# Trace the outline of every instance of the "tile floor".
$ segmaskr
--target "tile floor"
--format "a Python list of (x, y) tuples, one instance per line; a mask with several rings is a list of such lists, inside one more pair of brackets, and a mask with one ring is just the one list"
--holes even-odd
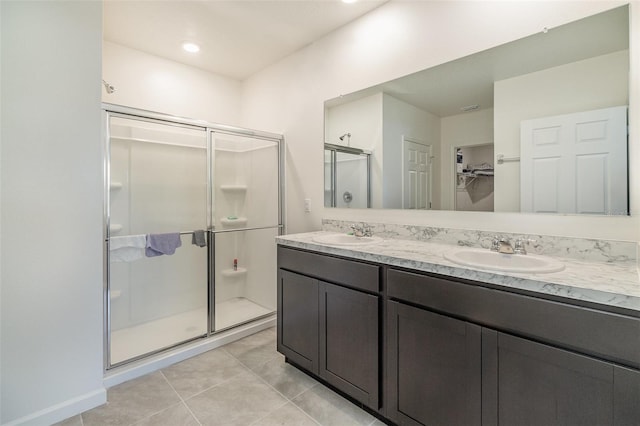
[(108, 390), (108, 403), (57, 424), (61, 426), (128, 425), (145, 426), (253, 425), (258, 426), (280, 425), (311, 426), (315, 425), (332, 426), (365, 425), (380, 426), (384, 423), (283, 361), (284, 357), (276, 351), (276, 339), (275, 328), (270, 328), (235, 342), (114, 387)]

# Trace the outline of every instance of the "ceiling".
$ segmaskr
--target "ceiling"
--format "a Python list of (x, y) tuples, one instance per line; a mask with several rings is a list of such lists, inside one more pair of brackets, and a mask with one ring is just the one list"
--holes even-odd
[[(104, 0), (104, 39), (113, 42), (238, 80), (243, 80), (248, 77), (385, 3), (388, 0), (360, 0), (355, 3), (347, 4), (338, 0), (147, 0)], [(187, 41), (200, 44), (201, 51), (196, 54), (185, 53), (180, 46)]]
[(347, 95), (327, 101), (326, 105), (330, 107), (353, 101), (375, 93), (384, 92), (419, 108), (441, 117), (451, 116), (462, 113), (461, 107), (476, 105), (481, 109), (493, 108), (494, 82), (606, 54), (629, 49), (629, 18), (627, 5), (617, 8), (527, 37), (394, 80)]

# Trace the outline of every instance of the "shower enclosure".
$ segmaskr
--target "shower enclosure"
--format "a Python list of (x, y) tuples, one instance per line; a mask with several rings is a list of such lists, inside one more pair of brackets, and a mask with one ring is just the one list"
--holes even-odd
[(324, 180), (324, 207), (357, 208), (367, 208), (371, 207), (370, 176), (371, 172), (371, 154), (361, 149), (325, 143), (324, 148)]
[[(278, 135), (176, 118), (165, 115), (105, 104), (106, 150), (105, 183), (105, 313), (106, 367), (110, 368), (274, 314), (276, 305), (275, 236), (283, 232), (282, 209), (282, 137)], [(153, 256), (146, 247), (151, 238), (165, 238), (173, 244), (164, 255)]]

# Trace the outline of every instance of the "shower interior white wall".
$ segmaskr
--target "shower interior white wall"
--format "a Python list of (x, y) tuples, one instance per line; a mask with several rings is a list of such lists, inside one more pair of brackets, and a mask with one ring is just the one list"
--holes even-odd
[[(278, 145), (271, 141), (214, 133), (215, 161), (213, 216), (216, 230), (227, 231), (215, 234), (215, 329), (220, 330), (275, 311), (275, 293), (273, 285), (276, 279), (274, 238), (278, 233), (278, 228), (233, 231), (234, 228), (256, 228), (277, 226), (279, 222), (278, 197)], [(237, 270), (234, 270), (234, 259), (237, 260)]]
[[(337, 207), (344, 208), (367, 208), (367, 195), (368, 189), (367, 185), (368, 181), (367, 156), (338, 152), (336, 154), (336, 201)], [(348, 191), (351, 195), (351, 201), (345, 200), (343, 196)]]

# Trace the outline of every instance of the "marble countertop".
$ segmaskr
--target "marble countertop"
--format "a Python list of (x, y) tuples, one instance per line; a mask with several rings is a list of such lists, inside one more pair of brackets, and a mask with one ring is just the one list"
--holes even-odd
[(565, 265), (565, 269), (559, 272), (540, 274), (502, 272), (485, 270), (459, 265), (445, 259), (443, 253), (462, 248), (457, 246), (409, 240), (385, 239), (373, 244), (353, 246), (338, 246), (319, 243), (314, 241), (314, 237), (335, 232), (318, 231), (307, 233), (280, 236), (276, 238), (278, 244), (298, 248), (416, 270), (487, 283), (507, 288), (524, 290), (569, 299), (573, 299), (621, 309), (632, 314), (640, 314), (640, 280), (635, 262), (598, 262), (555, 257)]

